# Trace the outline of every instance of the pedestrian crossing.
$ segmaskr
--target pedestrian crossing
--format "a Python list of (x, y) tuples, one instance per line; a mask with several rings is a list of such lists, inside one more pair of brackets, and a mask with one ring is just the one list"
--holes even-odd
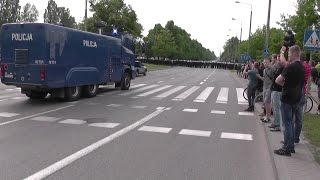
[[(173, 101), (184, 101), (192, 97), (196, 98), (191, 101), (198, 103), (204, 103), (211, 99), (214, 93), (218, 93), (215, 102), (218, 104), (226, 104), (230, 103), (239, 102), (236, 104), (243, 105), (248, 105), (247, 99), (244, 99), (243, 94), (244, 88), (238, 88), (218, 87), (220, 88), (214, 87), (210, 87), (190, 86), (192, 87), (182, 86), (164, 85), (160, 86), (159, 84), (148, 85), (144, 84), (138, 84), (134, 86), (133, 85), (132, 89), (127, 92), (121, 92), (115, 95), (116, 97), (121, 96), (131, 96), (131, 98), (136, 98), (149, 97), (153, 100), (162, 100), (166, 98), (170, 98), (172, 102)], [(230, 99), (230, 96), (234, 95), (236, 93), (237, 100)]]

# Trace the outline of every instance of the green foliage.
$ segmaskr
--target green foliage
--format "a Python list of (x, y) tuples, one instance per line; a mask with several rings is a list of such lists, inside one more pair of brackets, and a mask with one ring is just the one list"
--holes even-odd
[(204, 48), (198, 41), (191, 39), (190, 35), (183, 29), (175, 25), (173, 21), (169, 21), (164, 28), (160, 24), (156, 24), (154, 28), (149, 31), (148, 35), (144, 39), (147, 45), (146, 50), (146, 55), (149, 57), (158, 57), (174, 59), (200, 60), (211, 60), (216, 59), (215, 53), (209, 50)]
[(44, 16), (44, 22), (54, 24), (62, 24), (67, 27), (74, 28), (76, 25), (75, 18), (72, 16), (71, 16), (69, 8), (62, 7), (58, 7), (55, 1), (53, 0), (49, 0), (48, 3), (48, 5), (45, 11)]
[(48, 3), (47, 7), (44, 14), (44, 21), (45, 23), (58, 24), (59, 22), (59, 10), (57, 5), (55, 1), (53, 0), (49, 0)]
[(35, 6), (30, 4), (31, 3), (27, 3), (23, 8), (23, 9), (20, 15), (20, 22), (34, 22), (38, 20), (39, 13)]
[(106, 27), (105, 31), (111, 32), (112, 28), (112, 26), (116, 26), (117, 27), (122, 31), (128, 32), (129, 33), (136, 37), (141, 37), (141, 33), (143, 29), (141, 24), (138, 21), (137, 15), (130, 5), (126, 5), (123, 0), (92, 0), (90, 1), (91, 7), (91, 9), (94, 13), (94, 20), (97, 21), (102, 21), (106, 23), (107, 23), (108, 27)]
[(21, 8), (19, 4), (19, 0), (0, 0), (0, 10), (1, 14), (0, 19), (0, 26), (3, 24), (7, 23), (11, 23), (16, 22), (19, 20), (20, 16), (20, 8)]

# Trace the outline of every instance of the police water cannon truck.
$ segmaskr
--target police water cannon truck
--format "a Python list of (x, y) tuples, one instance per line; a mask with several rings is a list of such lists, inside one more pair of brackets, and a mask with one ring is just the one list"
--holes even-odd
[(21, 92), (32, 99), (44, 99), (49, 93), (52, 97), (70, 101), (78, 100), (81, 96), (88, 97), (96, 96), (99, 85), (114, 84), (124, 90), (128, 90), (132, 79), (136, 76), (134, 65), (135, 63), (134, 40), (129, 34), (113, 32), (109, 35), (102, 35), (45, 23), (11, 23), (2, 25), (0, 34), (1, 62), (0, 61), (1, 70), (0, 74), (2, 83), (6, 85), (12, 85), (21, 88)]

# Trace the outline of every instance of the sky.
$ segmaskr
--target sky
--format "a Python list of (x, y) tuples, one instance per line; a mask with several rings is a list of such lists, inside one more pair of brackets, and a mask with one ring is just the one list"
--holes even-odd
[[(192, 39), (195, 39), (203, 45), (204, 47), (214, 51), (218, 57), (223, 50), (223, 46), (228, 39), (233, 36), (240, 38), (241, 23), (242, 21), (242, 40), (248, 39), (249, 31), (251, 5), (239, 4), (235, 3), (235, 0), (123, 0), (126, 4), (131, 5), (144, 29), (143, 34), (145, 36), (147, 35), (149, 30), (153, 28), (155, 24), (159, 23), (164, 26), (169, 20), (173, 20), (176, 25), (184, 29), (190, 34)], [(268, 7), (269, 0), (242, 0), (239, 2), (247, 3), (252, 5), (252, 25), (251, 32), (254, 33), (257, 28), (261, 27), (267, 23)], [(275, 23), (280, 20), (280, 14), (294, 14), (296, 9), (296, 0), (272, 0), (271, 10), (270, 25), (272, 27), (280, 27)], [(58, 6), (63, 6), (69, 8), (76, 21), (79, 21), (83, 19), (85, 11), (85, 0), (55, 0)], [(39, 22), (43, 22), (43, 15), (47, 6), (48, 0), (19, 0), (22, 6), (28, 2), (35, 5), (39, 11)], [(88, 11), (88, 15), (92, 17), (92, 12)], [(232, 18), (239, 20), (234, 22)]]

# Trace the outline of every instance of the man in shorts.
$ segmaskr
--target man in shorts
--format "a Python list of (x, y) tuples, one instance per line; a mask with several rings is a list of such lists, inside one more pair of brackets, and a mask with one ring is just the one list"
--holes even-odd
[(269, 58), (265, 58), (263, 62), (265, 68), (263, 72), (263, 92), (264, 106), (266, 110), (266, 116), (261, 119), (263, 123), (264, 122), (266, 123), (269, 122), (270, 122), (271, 110), (271, 92), (270, 88), (272, 84), (273, 81), (272, 80), (271, 63)]

